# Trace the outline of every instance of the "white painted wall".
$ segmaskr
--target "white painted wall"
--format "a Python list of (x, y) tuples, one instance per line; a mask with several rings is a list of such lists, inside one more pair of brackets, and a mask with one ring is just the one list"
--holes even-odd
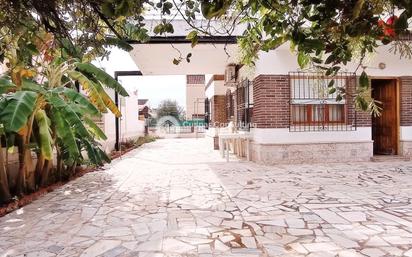
[[(115, 141), (115, 117), (109, 110), (107, 113), (103, 114), (102, 118), (104, 127), (104, 131), (108, 139), (100, 143), (103, 145), (105, 151), (108, 152), (112, 151), (114, 149)], [(112, 90), (106, 89), (106, 91), (113, 100), (114, 100), (114, 91)]]
[(136, 138), (144, 135), (144, 121), (138, 119), (138, 99), (137, 92), (129, 92), (129, 97), (123, 98), (122, 103), (121, 110), (122, 116), (120, 120), (121, 127), (120, 134), (120, 140), (125, 141), (129, 139), (136, 139)]
[(372, 135), (371, 134), (371, 127), (360, 127), (355, 131), (334, 131), (326, 132), (328, 131), (316, 132), (290, 132), (288, 128), (252, 128), (251, 132), (253, 136), (253, 140), (255, 144), (294, 144), (317, 143), (360, 142), (371, 142)]
[(400, 129), (400, 140), (403, 141), (412, 141), (412, 126), (401, 126)]
[[(372, 54), (365, 60), (365, 64), (367, 67), (367, 73), (371, 76), (408, 76), (412, 75), (412, 60), (405, 58), (400, 59), (399, 55), (396, 55), (390, 52), (390, 45), (378, 47), (376, 53)], [(259, 55), (259, 59), (256, 63), (255, 72), (255, 77), (262, 74), (274, 74), (276, 75), (287, 74), (291, 71), (296, 71), (300, 69), (297, 60), (296, 54), (291, 52), (289, 43), (286, 43), (276, 49), (268, 52), (261, 51)], [(357, 66), (357, 62), (353, 62), (342, 68), (342, 71), (354, 72)], [(382, 70), (378, 68), (379, 63), (386, 63), (386, 68)], [(362, 72), (362, 69), (358, 69), (358, 73)]]
[[(125, 141), (128, 139), (135, 139), (139, 137), (144, 135), (144, 128), (145, 122), (138, 119), (138, 98), (137, 93), (133, 92), (128, 92), (130, 96), (123, 98), (119, 96), (119, 102), (122, 104), (120, 109), (122, 116), (120, 119), (120, 141)], [(110, 112), (103, 114), (102, 118), (104, 123), (104, 131), (108, 139), (104, 142), (101, 143), (106, 151), (110, 151), (114, 149), (116, 135), (115, 128), (115, 116)], [(106, 90), (113, 100), (114, 98), (114, 94), (113, 90)]]
[(196, 114), (204, 114), (205, 112), (205, 96), (206, 98), (205, 89), (205, 85), (203, 84), (187, 84), (186, 87), (186, 119), (191, 120), (193, 116), (191, 115)]
[(206, 97), (210, 99), (211, 98), (215, 95), (226, 95), (227, 89), (228, 91), (229, 87), (225, 86), (223, 80), (220, 80), (216, 81), (212, 81), (205, 93), (206, 93)]

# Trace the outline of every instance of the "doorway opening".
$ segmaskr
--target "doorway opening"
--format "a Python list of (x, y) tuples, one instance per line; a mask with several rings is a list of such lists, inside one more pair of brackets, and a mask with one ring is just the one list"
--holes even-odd
[(399, 135), (399, 107), (397, 83), (397, 79), (372, 79), (371, 83), (372, 91), (372, 96), (379, 104), (383, 108), (379, 117), (372, 117), (372, 130), (373, 150), (374, 155), (398, 155)]

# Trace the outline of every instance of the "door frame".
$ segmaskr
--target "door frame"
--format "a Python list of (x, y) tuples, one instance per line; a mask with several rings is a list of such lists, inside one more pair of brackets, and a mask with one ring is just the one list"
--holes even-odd
[[(396, 139), (396, 154), (394, 155), (400, 155), (401, 151), (400, 140), (400, 93), (400, 86), (401, 81), (399, 77), (391, 76), (371, 76), (370, 79), (370, 85), (371, 90), (373, 90), (372, 83), (373, 80), (393, 80), (395, 83), (395, 93), (396, 97), (395, 101), (396, 107), (396, 134), (397, 132)], [(371, 132), (372, 130), (372, 122), (371, 124)], [(371, 123), (373, 118), (374, 117), (371, 117)], [(372, 96), (372, 91), (371, 94)]]

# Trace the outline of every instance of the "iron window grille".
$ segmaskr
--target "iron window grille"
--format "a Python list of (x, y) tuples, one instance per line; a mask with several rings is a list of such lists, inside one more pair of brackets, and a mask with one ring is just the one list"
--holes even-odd
[(226, 113), (227, 121), (231, 121), (233, 120), (234, 112), (234, 100), (233, 95), (230, 89), (228, 89), (226, 93)]
[(205, 106), (204, 104), (205, 110), (204, 120), (205, 122), (205, 129), (208, 129), (209, 128), (210, 118), (210, 103), (208, 98), (205, 98), (205, 102), (204, 100)]
[[(338, 89), (344, 89), (347, 93), (356, 87), (356, 76), (354, 73), (344, 72), (340, 73), (333, 77), (326, 77), (324, 74), (315, 72), (289, 72), (290, 98), (290, 109), (289, 130), (294, 132), (305, 131), (347, 131), (356, 130), (356, 112), (354, 107), (350, 98), (350, 94), (346, 94), (345, 98), (339, 101), (336, 99)], [(333, 86), (337, 89), (335, 93), (330, 94), (328, 86), (331, 80), (335, 80)]]
[(243, 130), (249, 131), (253, 120), (253, 102), (252, 91), (253, 89), (252, 82), (246, 79), (236, 84), (236, 94), (237, 116), (237, 125), (238, 129)]

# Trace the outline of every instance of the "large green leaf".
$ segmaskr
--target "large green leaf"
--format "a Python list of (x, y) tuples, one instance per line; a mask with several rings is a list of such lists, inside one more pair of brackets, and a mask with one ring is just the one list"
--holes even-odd
[(46, 94), (47, 92), (41, 85), (29, 79), (23, 78), (22, 83), (22, 89), (26, 91), (31, 91), (42, 94)]
[(101, 112), (107, 112), (106, 107), (117, 117), (121, 117), (121, 113), (113, 101), (101, 85), (100, 82), (93, 78), (90, 79), (81, 73), (76, 71), (73, 71), (68, 73), (71, 78), (79, 81), (82, 86), (87, 93), (91, 101), (98, 107)]
[(16, 85), (11, 82), (10, 78), (6, 77), (1, 77), (0, 80), (0, 94), (6, 93), (16, 88)]
[(110, 97), (99, 83), (98, 82), (96, 83), (92, 83), (99, 94), (105, 105), (116, 117), (120, 117), (121, 116), (121, 112), (120, 111), (117, 107), (116, 105)]
[(77, 158), (80, 154), (78, 147), (76, 143), (76, 139), (74, 134), (68, 122), (64, 119), (63, 118), (61, 112), (57, 109), (55, 108), (51, 110), (53, 115), (52, 118), (56, 128), (56, 132), (57, 136), (61, 139), (62, 144), (64, 145), (66, 150), (68, 151), (69, 155), (73, 160)]
[(83, 74), (79, 72), (75, 71), (70, 71), (72, 72), (68, 72), (68, 76), (72, 79), (77, 81), (81, 84), (83, 89), (85, 90), (93, 104), (102, 112), (105, 113), (107, 112), (106, 106), (100, 94), (97, 90), (94, 82), (90, 80)]
[(94, 164), (100, 166), (104, 164), (104, 162), (110, 163), (111, 161), (110, 157), (99, 147), (98, 143), (94, 142), (84, 141), (82, 143), (84, 144), (89, 160)]
[(6, 107), (0, 112), (0, 122), (4, 124), (7, 131), (18, 132), (27, 122), (28, 118), (32, 113), (36, 103), (37, 93), (28, 91), (18, 91), (11, 96), (7, 101)]
[(106, 140), (107, 138), (107, 137), (103, 131), (95, 124), (95, 122), (90, 119), (86, 117), (85, 116), (84, 120), (89, 128), (93, 135), (95, 135), (97, 139)]
[(86, 109), (87, 113), (97, 116), (101, 116), (99, 111), (96, 107), (96, 106), (91, 103), (88, 98), (87, 98), (83, 95), (79, 93), (75, 90), (68, 88), (64, 88), (63, 93), (67, 98), (76, 103), (77, 103)]
[(63, 101), (62, 99), (55, 95), (53, 95), (48, 98), (49, 102), (52, 106), (56, 108), (60, 111), (62, 115), (69, 125), (69, 127), (73, 128), (75, 132), (76, 132), (82, 137), (87, 138), (91, 138), (91, 137), (89, 133), (83, 123), (83, 122), (78, 115), (71, 105)]
[(37, 123), (39, 130), (39, 140), (40, 152), (46, 160), (51, 160), (53, 157), (53, 147), (52, 149), (53, 142), (50, 129), (50, 120), (47, 116), (46, 112), (43, 110), (38, 110), (35, 115), (35, 119)]
[(113, 89), (121, 95), (124, 96), (129, 96), (127, 92), (119, 82), (117, 81), (103, 70), (97, 67), (90, 63), (79, 63), (75, 66), (82, 72), (86, 72), (85, 73), (93, 75), (95, 78), (105, 86), (109, 88)]
[(95, 149), (93, 145), (89, 142), (85, 140), (82, 141), (86, 149), (87, 154), (88, 158), (93, 164), (98, 165), (103, 165), (103, 164), (102, 160), (100, 156)]
[(98, 154), (99, 154), (101, 159), (108, 163), (112, 162), (111, 161), (110, 157), (100, 148), (98, 148), (96, 149)]
[(359, 78), (359, 85), (362, 89), (363, 88), (367, 89), (369, 86), (369, 80), (368, 76), (364, 70)]

